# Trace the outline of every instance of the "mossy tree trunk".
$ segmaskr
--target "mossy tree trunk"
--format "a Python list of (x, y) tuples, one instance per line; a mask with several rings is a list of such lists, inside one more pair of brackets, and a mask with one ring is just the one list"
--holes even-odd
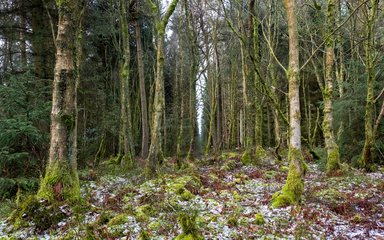
[(188, 26), (187, 31), (188, 39), (190, 42), (190, 48), (189, 50), (191, 58), (192, 63), (190, 68), (189, 81), (189, 121), (190, 125), (189, 132), (189, 146), (188, 150), (187, 159), (193, 160), (193, 153), (195, 145), (195, 140), (196, 134), (195, 136), (196, 126), (196, 86), (198, 67), (198, 50), (197, 41), (196, 30), (194, 26), (194, 21), (193, 14), (190, 10), (189, 5), (189, 1), (184, 1), (185, 12), (185, 16), (187, 20)]
[(254, 105), (255, 109), (254, 120), (255, 124), (254, 125), (254, 136), (256, 149), (261, 149), (263, 145), (263, 124), (262, 91), (261, 80), (258, 71), (260, 74), (260, 51), (259, 44), (260, 46), (259, 35), (259, 30), (258, 13), (255, 0), (250, 0), (249, 5), (250, 10), (249, 19), (249, 31), (251, 35), (247, 38), (253, 39), (253, 59), (255, 71), (254, 74)]
[[(156, 45), (157, 49), (156, 59), (157, 63), (155, 85), (155, 93), (154, 102), (153, 119), (151, 135), (151, 143), (148, 156), (147, 161), (146, 171), (148, 176), (156, 174), (157, 165), (162, 161), (161, 156), (161, 146), (160, 148), (161, 140), (161, 123), (163, 119), (164, 107), (164, 74), (163, 70), (164, 66), (164, 40), (166, 27), (168, 23), (169, 19), (173, 13), (179, 1), (180, 0), (173, 0), (168, 7), (164, 16), (159, 20), (156, 17), (157, 41)], [(158, 15), (158, 9), (157, 5), (150, 0), (148, 0), (154, 14)]]
[(374, 70), (375, 60), (375, 54), (373, 50), (375, 41), (374, 32), (374, 25), (376, 18), (378, 7), (379, 0), (371, 0), (368, 12), (368, 17), (366, 25), (366, 29), (365, 54), (365, 64), (367, 79), (367, 91), (365, 111), (365, 140), (363, 150), (360, 158), (358, 163), (360, 167), (369, 170), (371, 164), (373, 159), (372, 153), (374, 146), (375, 138), (373, 128), (374, 130), (374, 102), (375, 104), (374, 95), (374, 84), (376, 78)]
[(287, 13), (287, 17), (289, 38), (289, 67), (287, 71), (287, 75), (289, 88), (289, 131), (290, 135), (289, 142), (289, 154), (288, 152), (289, 170), (287, 180), (281, 191), (274, 195), (272, 202), (272, 207), (280, 207), (300, 203), (301, 198), (304, 188), (304, 181), (303, 179), (305, 171), (305, 165), (301, 150), (301, 127), (300, 120), (301, 116), (300, 111), (299, 86), (299, 42), (297, 24), (295, 9), (295, 0), (284, 0), (284, 5)]
[[(335, 69), (336, 67), (336, 80), (338, 87), (339, 98), (343, 98), (344, 96), (345, 88), (344, 84), (346, 71), (345, 72), (346, 67), (345, 64), (344, 49), (343, 45), (345, 40), (341, 34), (340, 33), (337, 37), (336, 44), (337, 54), (336, 59), (338, 59), (335, 64), (336, 64)], [(337, 25), (340, 25), (342, 21), (342, 0), (337, 0), (337, 6), (336, 10), (337, 20)], [(337, 135), (336, 137), (337, 141), (339, 141), (344, 131), (344, 121), (340, 119), (339, 127), (337, 131)]]
[(77, 94), (76, 47), (78, 32), (80, 28), (81, 10), (84, 2), (75, 0), (68, 0), (66, 1), (57, 1), (59, 16), (58, 30), (56, 41), (56, 59), (54, 75), (52, 103), (51, 120), (51, 137), (49, 155), (49, 160), (47, 166), (45, 175), (41, 183), (37, 194), (38, 198), (46, 199), (50, 201), (61, 200), (72, 202), (79, 200), (80, 196), (80, 192), (79, 181), (77, 171)]
[(206, 58), (208, 66), (208, 78), (207, 78), (209, 82), (207, 83), (208, 87), (209, 97), (209, 123), (208, 136), (205, 148), (205, 154), (208, 154), (212, 146), (215, 154), (219, 148), (217, 138), (217, 133), (216, 129), (217, 127), (216, 123), (218, 103), (217, 98), (218, 87), (217, 80), (219, 79), (214, 76), (219, 74), (219, 57), (217, 47), (217, 30), (216, 25), (213, 29), (213, 49), (215, 57), (215, 74), (214, 74), (209, 65), (210, 63), (210, 55), (211, 49), (210, 51), (209, 37), (207, 32), (205, 32), (205, 38)]
[(334, 36), (330, 34), (334, 31), (335, 25), (335, 0), (328, 0), (327, 15), (327, 33), (328, 39), (326, 40), (325, 61), (325, 82), (323, 86), (322, 92), (324, 104), (323, 115), (324, 113), (323, 124), (323, 130), (327, 152), (327, 165), (326, 170), (328, 174), (337, 170), (340, 168), (340, 163), (339, 148), (335, 140), (333, 126), (333, 85), (334, 73), (333, 69), (334, 61)]
[(139, 77), (140, 93), (141, 115), (142, 138), (141, 149), (141, 155), (144, 159), (147, 157), (149, 149), (149, 131), (148, 118), (147, 99), (146, 94), (145, 77), (144, 72), (143, 55), (142, 42), (141, 29), (140, 24), (136, 18), (134, 23), (136, 34), (137, 57), (138, 65)]
[(129, 29), (127, 17), (127, 2), (123, 0), (120, 0), (120, 11), (119, 16), (121, 31), (121, 48), (122, 54), (121, 58), (119, 78), (120, 82), (120, 119), (119, 142), (119, 156), (121, 159), (121, 164), (127, 166), (132, 164), (133, 154), (132, 120), (131, 115), (130, 87), (129, 79), (130, 66), (130, 50), (129, 41), (130, 43)]

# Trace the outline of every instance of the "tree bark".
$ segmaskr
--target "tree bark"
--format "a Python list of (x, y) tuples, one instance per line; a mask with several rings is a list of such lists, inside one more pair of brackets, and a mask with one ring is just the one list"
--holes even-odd
[(143, 58), (142, 42), (141, 32), (141, 28), (139, 23), (137, 19), (134, 22), (136, 33), (137, 58), (138, 62), (140, 93), (141, 112), (142, 132), (141, 157), (146, 158), (148, 154), (149, 142), (149, 136), (148, 115), (147, 102), (144, 71)]
[(324, 113), (323, 124), (323, 130), (327, 152), (327, 165), (326, 170), (328, 174), (337, 170), (340, 168), (340, 163), (339, 148), (335, 140), (333, 126), (333, 84), (333, 79), (334, 73), (333, 69), (334, 61), (334, 36), (329, 36), (334, 30), (335, 26), (335, 0), (328, 0), (327, 17), (327, 36), (329, 37), (326, 43), (325, 62), (325, 78), (324, 89), (322, 89), (323, 98), (324, 104), (323, 115)]
[[(160, 20), (156, 20), (156, 25), (158, 37), (157, 42), (157, 55), (156, 59), (157, 63), (156, 75), (155, 84), (155, 90), (153, 120), (151, 135), (151, 143), (147, 160), (147, 176), (155, 175), (156, 173), (157, 166), (162, 159), (160, 159), (161, 155), (160, 140), (161, 142), (161, 123), (163, 119), (164, 105), (164, 74), (163, 70), (164, 66), (164, 44), (165, 30), (168, 23), (170, 17), (173, 13), (179, 1), (180, 0), (173, 0), (168, 7), (164, 16)], [(148, 0), (151, 5), (153, 11), (156, 15), (158, 11), (157, 6), (150, 0)]]
[(360, 167), (369, 170), (373, 160), (372, 153), (374, 146), (375, 138), (373, 128), (374, 130), (374, 84), (376, 79), (374, 71), (374, 61), (375, 55), (373, 49), (375, 40), (374, 37), (374, 25), (376, 18), (378, 8), (378, 4), (379, 0), (371, 0), (370, 2), (371, 6), (369, 7), (367, 23), (366, 24), (366, 31), (365, 54), (366, 56), (365, 63), (367, 78), (367, 91), (365, 111), (365, 140), (363, 149), (362, 154), (358, 163)]
[(132, 125), (131, 108), (130, 94), (129, 71), (130, 71), (129, 67), (130, 63), (129, 28), (127, 18), (127, 10), (126, 1), (120, 0), (120, 14), (119, 14), (121, 29), (122, 44), (121, 48), (122, 52), (122, 56), (120, 66), (120, 120), (119, 153), (119, 158), (121, 158), (121, 164), (124, 166), (128, 166), (132, 164), (133, 154), (134, 149), (133, 148)]
[(284, 5), (287, 13), (287, 17), (289, 38), (289, 66), (287, 74), (289, 89), (289, 131), (290, 135), (289, 142), (289, 154), (288, 152), (289, 170), (287, 180), (280, 194), (274, 195), (272, 205), (274, 207), (280, 207), (301, 202), (301, 196), (304, 189), (304, 181), (303, 179), (305, 171), (305, 165), (301, 150), (301, 127), (300, 120), (301, 116), (300, 111), (299, 88), (299, 43), (297, 23), (295, 9), (295, 0), (284, 0)]
[(81, 16), (82, 1), (70, 0), (66, 1), (57, 1), (59, 16), (58, 31), (56, 41), (57, 46), (56, 53), (56, 60), (54, 73), (51, 119), (51, 136), (48, 165), (47, 166), (45, 176), (41, 183), (37, 196), (50, 201), (59, 200), (66, 200), (72, 202), (79, 200), (80, 194), (79, 181), (77, 171), (77, 95), (76, 46)]

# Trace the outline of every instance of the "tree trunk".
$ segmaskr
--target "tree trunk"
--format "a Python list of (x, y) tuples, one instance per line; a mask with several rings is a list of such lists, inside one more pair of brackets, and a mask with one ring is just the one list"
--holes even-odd
[(56, 60), (54, 74), (51, 119), (51, 139), (50, 144), (49, 159), (44, 179), (42, 181), (37, 196), (50, 201), (59, 200), (66, 200), (72, 202), (79, 200), (80, 194), (79, 181), (77, 171), (77, 100), (76, 53), (77, 32), (80, 27), (80, 12), (82, 5), (81, 1), (69, 0), (67, 1), (57, 1), (57, 5), (59, 13), (59, 18), (58, 31), (56, 41), (57, 46), (56, 53)]
[(130, 57), (129, 34), (129, 28), (127, 18), (127, 10), (126, 1), (120, 0), (120, 13), (119, 15), (120, 19), (122, 43), (122, 57), (120, 65), (120, 71), (119, 75), (120, 79), (120, 111), (119, 154), (119, 158), (121, 158), (121, 162), (122, 166), (128, 166), (132, 164), (133, 156), (133, 149), (132, 124), (131, 111), (130, 92), (129, 73)]
[(304, 181), (303, 179), (305, 171), (305, 165), (301, 150), (301, 133), (300, 114), (299, 85), (299, 44), (297, 24), (295, 9), (295, 0), (284, 0), (284, 5), (287, 13), (287, 17), (289, 38), (289, 67), (287, 73), (289, 88), (289, 131), (290, 135), (289, 142), (289, 154), (288, 152), (289, 170), (287, 180), (279, 195), (274, 194), (272, 205), (274, 207), (280, 207), (297, 203), (299, 203), (304, 189)]
[[(161, 123), (163, 119), (164, 105), (164, 75), (163, 71), (164, 65), (164, 44), (165, 30), (168, 23), (170, 17), (173, 13), (176, 7), (179, 0), (173, 0), (168, 7), (165, 14), (161, 20), (157, 20), (156, 23), (158, 36), (157, 43), (157, 59), (156, 57), (157, 64), (155, 84), (155, 90), (153, 120), (151, 135), (151, 143), (147, 160), (147, 176), (155, 175), (156, 173), (157, 166), (162, 159), (160, 159), (161, 155), (160, 143), (161, 139)], [(149, 1), (151, 6), (154, 13), (157, 14), (157, 6), (150, 0)]]
[(325, 64), (325, 82), (323, 92), (324, 108), (323, 112), (324, 116), (323, 121), (323, 131), (325, 140), (325, 144), (327, 149), (327, 165), (326, 170), (328, 174), (339, 169), (340, 167), (340, 163), (339, 148), (335, 140), (333, 126), (333, 109), (332, 105), (333, 101), (333, 82), (334, 46), (334, 38), (331, 34), (335, 27), (335, 0), (328, 0), (327, 19), (327, 32), (329, 37), (326, 43)]
[(196, 80), (198, 68), (198, 53), (197, 38), (193, 23), (193, 16), (189, 9), (188, 2), (190, 2), (185, 0), (184, 3), (185, 9), (185, 13), (188, 25), (187, 32), (190, 43), (190, 51), (192, 63), (190, 68), (189, 83), (189, 121), (190, 125), (189, 132), (189, 147), (187, 157), (188, 160), (193, 160), (193, 154), (195, 142), (196, 120)]
[(374, 85), (376, 77), (374, 71), (374, 61), (375, 55), (373, 49), (375, 40), (374, 39), (374, 25), (377, 13), (378, 5), (379, 0), (371, 0), (371, 5), (369, 9), (367, 22), (366, 25), (366, 31), (365, 54), (366, 58), (365, 63), (367, 78), (367, 92), (365, 112), (365, 140), (363, 149), (362, 154), (358, 163), (360, 167), (369, 170), (372, 163), (372, 153), (375, 141), (375, 137), (373, 133), (374, 117), (373, 118), (374, 110)]
[(148, 117), (147, 100), (146, 96), (145, 79), (144, 75), (143, 54), (142, 45), (141, 28), (139, 23), (137, 19), (134, 22), (136, 33), (137, 58), (138, 64), (139, 78), (141, 106), (141, 111), (142, 133), (141, 156), (145, 158), (146, 158), (148, 154), (149, 140), (149, 134)]

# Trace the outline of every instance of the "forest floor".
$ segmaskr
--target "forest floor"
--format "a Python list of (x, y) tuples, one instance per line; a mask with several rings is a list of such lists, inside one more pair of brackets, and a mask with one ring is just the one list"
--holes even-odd
[(285, 164), (276, 164), (273, 157), (265, 156), (256, 164), (245, 166), (240, 161), (241, 155), (237, 153), (225, 153), (220, 156), (198, 160), (195, 165), (186, 170), (172, 171), (173, 166), (170, 160), (167, 166), (162, 166), (160, 177), (145, 181), (140, 174), (133, 172), (126, 174), (97, 174), (87, 171), (80, 174), (81, 180), (82, 208), (71, 209), (66, 205), (56, 207), (62, 217), (57, 221), (46, 224), (30, 222), (17, 229), (5, 219), (0, 221), (0, 239), (173, 239), (181, 233), (180, 219), (181, 213), (187, 214), (196, 225), (196, 229), (204, 239), (373, 239), (380, 240), (384, 239), (384, 169), (374, 173), (366, 173), (353, 169), (341, 176), (327, 177), (321, 170), (323, 165), (312, 161), (308, 163), (309, 169), (305, 179), (305, 192), (301, 206), (295, 206), (275, 209), (270, 206), (272, 195), (282, 187), (287, 176), (287, 168)]

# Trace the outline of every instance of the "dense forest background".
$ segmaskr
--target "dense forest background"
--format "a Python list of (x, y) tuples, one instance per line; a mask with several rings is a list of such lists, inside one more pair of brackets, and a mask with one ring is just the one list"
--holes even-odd
[[(129, 170), (136, 167), (144, 168), (147, 176), (154, 176), (163, 162), (172, 162), (177, 169), (188, 168), (197, 159), (207, 156), (218, 156), (224, 151), (241, 151), (241, 160), (245, 165), (265, 156), (267, 151), (278, 161), (292, 162), (286, 186), (280, 199), (285, 204), (299, 201), (297, 197), (287, 197), (289, 190), (301, 195), (302, 187), (289, 182), (304, 178), (306, 165), (302, 160), (323, 159), (323, 170), (331, 175), (348, 165), (370, 172), (375, 171), (384, 163), (384, 75), (384, 32), (383, 3), (378, 0), (305, 0), (290, 1), (268, 0), (261, 1), (249, 0), (179, 0), (168, 1), (122, 0), (63, 1), (43, 0), (0, 0), (0, 199), (13, 198), (19, 190), (36, 191), (40, 183), (63, 187), (46, 179), (52, 172), (54, 159), (59, 158), (53, 151), (65, 146), (71, 169), (95, 169), (101, 165), (115, 164)], [(66, 128), (66, 137), (60, 137), (61, 132), (50, 134), (55, 125)], [(65, 68), (65, 61), (71, 61), (70, 68)], [(55, 116), (54, 109), (64, 107)]]
[[(288, 41), (286, 17), (282, 1), (257, 1), (181, 1), (169, 23), (166, 33), (164, 65), (164, 113), (161, 122), (161, 148), (164, 156), (176, 156), (180, 158), (228, 149), (287, 146), (288, 85), (285, 71), (288, 64)], [(306, 149), (313, 151), (324, 146), (323, 118), (325, 105), (322, 93), (325, 77), (325, 44), (332, 39), (335, 56), (331, 78), (335, 89), (331, 93), (333, 109), (333, 130), (343, 163), (355, 164), (362, 152), (365, 139), (365, 124), (367, 103), (367, 87), (372, 88), (372, 115), (369, 123), (376, 127), (370, 162), (380, 164), (384, 160), (383, 124), (381, 124), (383, 97), (383, 15), (380, 4), (373, 20), (372, 44), (366, 48), (369, 13), (372, 4), (368, 1), (335, 1), (334, 12), (335, 21), (331, 27), (327, 26), (327, 1), (297, 1), (297, 15), (300, 49), (300, 93), (302, 141)], [(128, 24), (129, 77), (125, 88), (129, 110), (130, 155), (146, 157), (154, 109), (157, 33), (154, 21), (155, 15), (145, 1), (128, 1), (126, 16), (121, 16), (119, 1), (90, 1), (84, 7), (83, 25), (80, 36), (81, 52), (79, 68), (80, 80), (78, 84), (78, 163), (80, 168), (90, 165), (97, 165), (100, 161), (123, 153), (119, 145), (122, 132), (121, 113), (122, 96), (121, 70), (124, 59), (121, 18), (125, 17)], [(55, 1), (1, 1), (1, 102), (0, 123), (1, 178), (37, 177), (44, 172), (49, 145), (51, 97), (55, 58), (54, 37), (57, 31), (58, 14)], [(367, 84), (368, 67), (373, 75), (372, 83)], [(143, 112), (142, 95), (145, 99), (145, 126), (142, 117)], [(371, 66), (367, 66), (368, 54), (373, 55)], [(165, 10), (160, 7), (158, 15)], [(142, 61), (139, 67), (138, 54)]]

